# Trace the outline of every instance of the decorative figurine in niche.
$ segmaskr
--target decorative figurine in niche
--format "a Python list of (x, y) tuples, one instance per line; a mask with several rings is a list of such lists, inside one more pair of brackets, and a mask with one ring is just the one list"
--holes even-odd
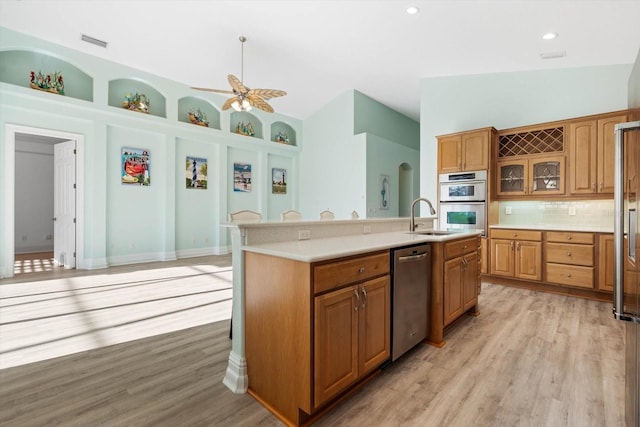
[(40, 70), (37, 74), (33, 71), (30, 71), (30, 87), (34, 89), (45, 91), (62, 95), (64, 95), (64, 83), (62, 75), (59, 71), (52, 74), (54, 75), (48, 74), (44, 75)]
[(193, 108), (192, 107), (189, 113), (189, 119), (191, 123), (202, 126), (208, 127), (209, 123), (207, 115), (198, 108), (199, 109)]
[(275, 136), (275, 142), (287, 144), (289, 144), (289, 138), (287, 134), (281, 131), (279, 131)]
[(145, 94), (136, 92), (133, 96), (129, 92), (125, 96), (125, 100), (122, 104), (123, 108), (144, 113), (148, 113), (150, 106), (150, 102), (148, 98)]
[(249, 121), (246, 125), (243, 121), (239, 121), (236, 127), (236, 133), (243, 135), (250, 136), (255, 136), (255, 132), (250, 122)]

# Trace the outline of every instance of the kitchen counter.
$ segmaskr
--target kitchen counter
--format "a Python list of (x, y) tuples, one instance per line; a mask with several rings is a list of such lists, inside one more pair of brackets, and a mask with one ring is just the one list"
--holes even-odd
[(242, 246), (243, 251), (253, 252), (305, 262), (314, 262), (360, 254), (380, 250), (388, 249), (421, 243), (440, 242), (480, 235), (482, 231), (463, 231), (442, 235), (427, 235), (405, 231), (395, 231), (394, 232), (367, 234), (353, 235), (305, 240), (291, 241)]
[(560, 225), (550, 224), (518, 225), (503, 224), (489, 225), (489, 229), (517, 229), (538, 230), (542, 231), (546, 230), (559, 231), (585, 232), (600, 233), (613, 233), (613, 224), (610, 226), (597, 226), (565, 224)]

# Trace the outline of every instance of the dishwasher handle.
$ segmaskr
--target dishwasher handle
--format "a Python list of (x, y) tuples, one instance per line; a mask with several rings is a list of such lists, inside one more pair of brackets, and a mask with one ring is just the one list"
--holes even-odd
[(423, 253), (412, 255), (404, 256), (400, 256), (397, 258), (399, 262), (408, 262), (421, 260), (428, 256), (430, 252), (423, 252)]

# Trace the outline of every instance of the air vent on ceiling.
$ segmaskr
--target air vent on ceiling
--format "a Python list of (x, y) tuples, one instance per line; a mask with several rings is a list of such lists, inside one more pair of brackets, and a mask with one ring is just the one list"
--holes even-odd
[(545, 52), (540, 54), (540, 58), (543, 59), (549, 59), (565, 57), (567, 52), (563, 51), (555, 51), (553, 52)]
[(107, 46), (107, 42), (94, 38), (84, 34), (81, 35), (81, 40), (104, 48), (108, 47)]

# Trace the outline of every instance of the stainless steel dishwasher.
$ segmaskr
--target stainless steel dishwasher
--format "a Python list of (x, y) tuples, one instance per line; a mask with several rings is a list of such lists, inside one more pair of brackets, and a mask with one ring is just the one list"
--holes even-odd
[(391, 361), (395, 360), (427, 337), (428, 323), (431, 270), (431, 246), (427, 244), (421, 244), (415, 246), (399, 248), (392, 251), (393, 260), (392, 267), (393, 292), (392, 299), (392, 348)]

